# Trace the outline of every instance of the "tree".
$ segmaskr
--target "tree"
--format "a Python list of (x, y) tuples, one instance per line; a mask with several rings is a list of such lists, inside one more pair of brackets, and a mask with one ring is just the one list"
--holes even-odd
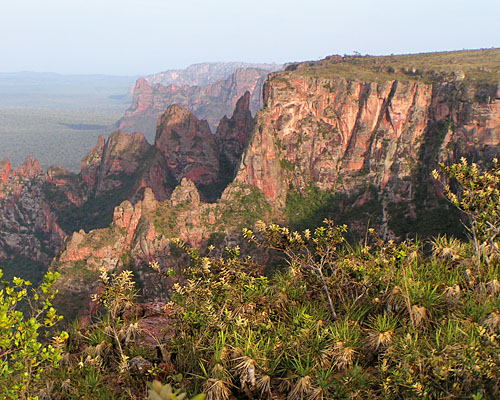
[[(493, 255), (500, 255), (499, 241), (500, 237), (500, 166), (496, 158), (492, 160), (492, 167), (486, 171), (481, 171), (476, 163), (469, 164), (463, 156), (460, 162), (447, 166), (439, 164), (445, 176), (444, 193), (448, 200), (467, 216), (467, 228), (471, 234), (476, 255), (476, 266), (480, 266), (482, 255), (489, 264)], [(455, 180), (458, 185), (455, 191), (450, 185), (450, 179)], [(435, 169), (432, 174), (435, 179), (440, 180), (441, 176)]]

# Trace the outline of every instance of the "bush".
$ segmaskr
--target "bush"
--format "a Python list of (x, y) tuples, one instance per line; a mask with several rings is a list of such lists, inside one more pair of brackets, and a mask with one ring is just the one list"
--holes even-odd
[(224, 399), (245, 394), (251, 398), (273, 398), (279, 395), (292, 399), (365, 398), (431, 398), (475, 396), (479, 398), (498, 398), (500, 391), (497, 378), (500, 374), (500, 284), (488, 265), (480, 264), (481, 274), (472, 274), (469, 267), (474, 257), (473, 244), (440, 238), (433, 242), (434, 253), (426, 257), (421, 243), (408, 240), (400, 243), (382, 241), (372, 229), (363, 245), (352, 248), (343, 239), (346, 228), (326, 220), (326, 225), (313, 231), (293, 232), (284, 227), (259, 223), (257, 233), (245, 230), (245, 236), (257, 244), (282, 253), (288, 267), (271, 277), (265, 277), (255, 272), (261, 269), (248, 258), (240, 257), (237, 249), (228, 249), (225, 258), (203, 257), (180, 241), (176, 242), (191, 256), (192, 264), (185, 271), (186, 284), (175, 286), (176, 295), (171, 306), (175, 338), (170, 345), (177, 370), (190, 378), (192, 387), (203, 387), (208, 399)]
[[(467, 227), (471, 235), (476, 254), (476, 263), (479, 269), (482, 258), (489, 264), (493, 256), (500, 257), (500, 166), (497, 159), (492, 159), (492, 167), (487, 171), (481, 171), (476, 163), (469, 164), (466, 159), (462, 157), (461, 162), (447, 166), (440, 163), (440, 167), (444, 174), (446, 182), (444, 187), (445, 195), (451, 203), (464, 213), (467, 219)], [(450, 187), (449, 180), (455, 180), (457, 187), (455, 191)], [(433, 173), (434, 179), (440, 179), (439, 173), (435, 169)]]
[[(62, 345), (69, 335), (64, 331), (54, 336), (48, 342), (40, 339), (40, 333), (53, 327), (62, 317), (58, 316), (51, 303), (56, 293), (53, 286), (60, 274), (50, 272), (45, 275), (39, 289), (30, 289), (31, 283), (19, 278), (14, 278), (12, 283), (4, 281), (0, 284), (4, 287), (0, 291), (0, 396), (4, 399), (39, 399), (36, 395), (45, 379), (48, 371), (58, 366), (62, 356)], [(27, 309), (23, 313), (22, 306)], [(0, 269), (0, 279), (3, 273)]]
[[(140, 340), (140, 325), (131, 310), (136, 294), (131, 272), (101, 273), (102, 290), (95, 298), (104, 308), (99, 320), (85, 327), (74, 325), (66, 350), (72, 354), (64, 368), (56, 368), (62, 355), (60, 345), (67, 335), (62, 333), (46, 344), (38, 340), (38, 328), (50, 328), (59, 319), (50, 304), (56, 274), (48, 274), (39, 290), (28, 296), (29, 283), (17, 278), (0, 292), (0, 379), (12, 385), (0, 388), (4, 398), (35, 398), (43, 381), (53, 383), (52, 391), (45, 393), (55, 399), (78, 398), (144, 398), (147, 380), (156, 379), (182, 386), (182, 390), (155, 382), (148, 392), (150, 398), (186, 398), (187, 393), (205, 392), (193, 398), (225, 400), (236, 398), (307, 400), (358, 398), (386, 399), (391, 398), (459, 398), (500, 399), (500, 258), (496, 254), (498, 247), (498, 168), (485, 173), (463, 160), (460, 164), (443, 169), (448, 179), (459, 179), (457, 193), (445, 185), (446, 196), (470, 218), (471, 241), (467, 242), (441, 236), (428, 243), (410, 240), (385, 242), (370, 228), (364, 242), (353, 248), (344, 238), (348, 228), (328, 220), (314, 230), (293, 231), (286, 227), (258, 222), (255, 231), (243, 230), (247, 240), (267, 250), (273, 260), (279, 259), (282, 265), (271, 277), (262, 275), (263, 266), (240, 254), (239, 247), (226, 247), (223, 256), (203, 255), (176, 238), (170, 242), (189, 256), (190, 262), (174, 282), (172, 300), (165, 308), (171, 321), (164, 327), (171, 335), (158, 340), (158, 348), (146, 350)], [(22, 301), (27, 301), (34, 313), (26, 319), (16, 307)], [(141, 374), (131, 373), (132, 356), (143, 363)], [(152, 261), (151, 266), (161, 273), (159, 264)]]

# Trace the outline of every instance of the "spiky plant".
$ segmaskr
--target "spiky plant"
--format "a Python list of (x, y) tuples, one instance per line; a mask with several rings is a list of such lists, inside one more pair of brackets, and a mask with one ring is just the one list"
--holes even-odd
[(461, 259), (463, 250), (461, 241), (453, 237), (449, 238), (448, 237), (439, 235), (439, 236), (431, 241), (433, 254), (437, 259), (456, 261)]
[(287, 398), (289, 400), (305, 400), (309, 399), (312, 394), (314, 393), (315, 389), (311, 377), (307, 375), (298, 378), (295, 383)]
[(207, 400), (228, 400), (231, 394), (230, 383), (226, 380), (220, 379), (210, 378), (205, 381), (203, 386), (205, 391)]
[(361, 333), (357, 324), (345, 319), (344, 320), (338, 321), (333, 325), (332, 332), (332, 336), (334, 341), (333, 354), (333, 360), (338, 369), (343, 370), (351, 367), (357, 360), (361, 346)]
[(398, 323), (397, 317), (386, 313), (379, 314), (370, 318), (368, 325), (368, 336), (367, 341), (369, 348), (375, 351), (383, 350), (390, 346), (392, 343)]
[(414, 280), (408, 284), (408, 303), (409, 309), (408, 311), (415, 326), (423, 326), (430, 322), (433, 316), (439, 314), (445, 306), (443, 299), (443, 295), (439, 289), (439, 285), (434, 283), (418, 281)]
[(256, 388), (258, 389), (261, 398), (270, 398), (271, 396), (271, 376), (270, 376), (266, 374), (262, 374), (264, 375), (259, 375), (256, 380)]
[(256, 366), (256, 362), (251, 358), (247, 356), (243, 356), (235, 359), (236, 363), (235, 369), (239, 376), (240, 384), (242, 388), (248, 390), (252, 390), (256, 387), (257, 375)]

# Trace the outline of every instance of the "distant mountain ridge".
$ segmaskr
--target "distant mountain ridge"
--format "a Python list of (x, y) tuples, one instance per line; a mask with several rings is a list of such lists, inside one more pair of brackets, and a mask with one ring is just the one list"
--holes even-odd
[(283, 67), (279, 64), (261, 63), (231, 62), (215, 62), (211, 63), (200, 63), (191, 65), (184, 69), (179, 69), (169, 70), (147, 76), (145, 78), (150, 85), (159, 84), (165, 86), (173, 84), (177, 86), (204, 86), (225, 79), (239, 69), (258, 69), (265, 70), (270, 72), (279, 70)]
[(193, 65), (183, 70), (172, 70), (148, 76), (138, 80), (133, 90), (133, 99), (132, 104), (121, 119), (116, 124), (116, 128), (125, 132), (130, 133), (137, 131), (143, 133), (151, 143), (156, 131), (156, 123), (167, 107), (173, 104), (181, 105), (192, 111), (197, 118), (207, 120), (213, 133), (222, 117), (231, 115), (237, 101), (247, 90), (250, 94), (250, 111), (254, 114), (262, 107), (262, 85), (270, 72), (281, 69), (281, 66), (274, 64), (252, 64), (235, 62), (233, 63), (209, 63)]
[(179, 87), (175, 85), (164, 86), (159, 84), (150, 85), (146, 79), (139, 79), (134, 89), (133, 101), (131, 106), (117, 123), (116, 128), (128, 133), (142, 132), (151, 143), (154, 137), (158, 119), (170, 105), (176, 104), (188, 108), (197, 118), (207, 120), (213, 133), (215, 131), (220, 119), (231, 114), (234, 109), (239, 98), (248, 91), (250, 95), (249, 108), (253, 114), (260, 109), (262, 102), (262, 90), (263, 84), (269, 72), (264, 70), (252, 69), (239, 69), (224, 79), (205, 86), (183, 86)]

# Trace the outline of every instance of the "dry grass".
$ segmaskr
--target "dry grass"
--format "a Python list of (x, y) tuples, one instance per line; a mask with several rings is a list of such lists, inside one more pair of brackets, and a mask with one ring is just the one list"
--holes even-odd
[(282, 74), (300, 74), (308, 76), (333, 78), (331, 77), (340, 77), (350, 79), (376, 81), (397, 80), (404, 81), (422, 81), (428, 83), (445, 80), (451, 80), (456, 78), (455, 72), (461, 71), (465, 72), (465, 81), (483, 84), (496, 84), (500, 79), (500, 49), (484, 49), (480, 50), (472, 50), (384, 56), (350, 56), (344, 57), (340, 60), (326, 59), (315, 62), (306, 62), (292, 65), (291, 69), (296, 68), (295, 72), (286, 72)]

